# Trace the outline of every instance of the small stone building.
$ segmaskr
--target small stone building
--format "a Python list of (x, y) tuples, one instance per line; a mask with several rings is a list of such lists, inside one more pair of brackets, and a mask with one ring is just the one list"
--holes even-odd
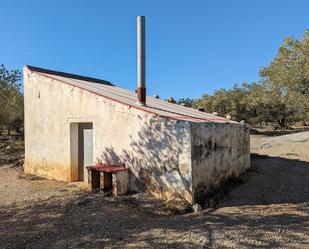
[(47, 178), (65, 181), (84, 181), (88, 177), (84, 166), (102, 163), (124, 165), (130, 168), (130, 175), (129, 182), (131, 191), (148, 191), (158, 198), (167, 199), (175, 197), (180, 197), (190, 203), (196, 202), (211, 190), (218, 187), (228, 178), (238, 176), (250, 166), (249, 133), (249, 126), (193, 109), (151, 97), (146, 96), (146, 106), (136, 104), (136, 93), (116, 86), (107, 81), (28, 66), (24, 66), (25, 127), (25, 172)]

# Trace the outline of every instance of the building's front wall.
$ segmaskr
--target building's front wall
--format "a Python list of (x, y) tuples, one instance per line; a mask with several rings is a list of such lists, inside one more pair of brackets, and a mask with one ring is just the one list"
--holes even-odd
[(232, 177), (237, 177), (247, 169), (250, 165), (250, 135), (249, 128), (246, 124), (232, 123), (192, 123), (191, 127), (192, 141), (192, 188), (194, 201), (203, 202), (207, 195), (216, 189), (228, 179)]
[(147, 189), (159, 198), (169, 198), (178, 194), (191, 203), (191, 132), (189, 122), (169, 120), (164, 118), (155, 116), (107, 99), (84, 90), (42, 76), (25, 68), (24, 72), (25, 118), (25, 173), (34, 174), (51, 179), (69, 181), (76, 180), (76, 166), (77, 160), (74, 156), (77, 140), (73, 135), (77, 123), (93, 123), (93, 153), (94, 163), (100, 162), (115, 163), (123, 163), (131, 168), (131, 190)]

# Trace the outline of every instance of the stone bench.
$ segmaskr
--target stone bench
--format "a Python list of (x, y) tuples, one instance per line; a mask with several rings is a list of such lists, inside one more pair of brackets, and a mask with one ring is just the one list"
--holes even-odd
[(99, 189), (105, 191), (111, 191), (114, 196), (123, 195), (129, 192), (129, 168), (123, 167), (125, 166), (114, 165), (98, 164), (100, 165), (87, 166), (88, 174), (88, 183), (92, 190)]

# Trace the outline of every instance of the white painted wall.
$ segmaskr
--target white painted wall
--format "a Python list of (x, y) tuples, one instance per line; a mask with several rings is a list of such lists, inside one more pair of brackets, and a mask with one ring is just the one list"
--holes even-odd
[(186, 121), (177, 121), (159, 117), (126, 106), (109, 100), (89, 92), (39, 75), (30, 71), (25, 66), (24, 71), (25, 117), (25, 173), (34, 174), (51, 179), (67, 181), (75, 180), (72, 170), (76, 165), (76, 158), (71, 158), (77, 148), (70, 145), (77, 139), (69, 135), (74, 133), (70, 128), (74, 123), (83, 122), (92, 122), (94, 139), (94, 162), (124, 163), (131, 168), (131, 190), (139, 190), (145, 188), (160, 198), (171, 198), (171, 196), (180, 195), (191, 203), (191, 146), (190, 123)]
[(131, 172), (130, 179), (131, 190), (141, 190), (146, 189), (157, 197), (165, 199), (173, 198), (177, 196), (183, 198), (189, 202), (193, 202), (205, 193), (218, 186), (230, 176), (237, 176), (250, 166), (249, 133), (249, 128), (243, 124), (217, 123), (199, 123), (171, 120), (144, 112), (115, 102), (81, 89), (42, 76), (25, 68), (24, 72), (25, 116), (25, 173), (34, 174), (51, 179), (70, 181), (76, 180), (77, 155), (77, 122), (93, 122), (93, 153), (94, 163), (100, 162), (116, 164), (124, 164), (129, 167)]

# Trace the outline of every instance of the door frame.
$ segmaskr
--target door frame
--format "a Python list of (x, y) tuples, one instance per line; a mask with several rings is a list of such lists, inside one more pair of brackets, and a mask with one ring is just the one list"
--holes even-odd
[[(92, 157), (94, 162), (94, 147), (95, 143), (94, 128), (94, 122), (90, 121), (83, 121), (81, 122), (70, 122), (69, 128), (70, 132), (70, 180), (71, 182), (82, 181), (80, 180), (79, 179), (79, 146), (79, 129), (80, 131), (79, 126), (81, 124), (91, 124), (92, 126), (93, 134), (92, 132), (93, 148), (92, 153), (93, 153)], [(88, 180), (84, 178), (84, 182)]]

